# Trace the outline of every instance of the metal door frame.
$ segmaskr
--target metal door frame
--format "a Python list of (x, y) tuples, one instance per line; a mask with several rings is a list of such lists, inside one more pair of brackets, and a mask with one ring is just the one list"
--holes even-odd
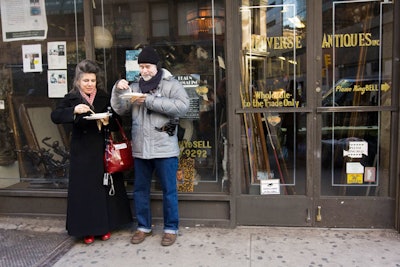
[[(229, 132), (230, 140), (235, 140), (237, 141), (229, 144), (230, 153), (229, 170), (232, 175), (233, 185), (231, 189), (233, 198), (231, 202), (232, 214), (232, 219), (236, 225), (266, 225), (289, 226), (313, 226), (313, 219), (315, 216), (313, 193), (314, 189), (310, 178), (306, 179), (306, 191), (305, 195), (289, 195), (285, 196), (265, 195), (247, 195), (241, 193), (241, 189), (242, 177), (240, 176), (242, 163), (241, 133), (239, 127), (229, 127)], [(240, 17), (238, 9), (242, 5), (240, 0), (227, 1), (227, 21), (233, 21), (231, 25), (227, 27), (227, 42), (232, 45), (227, 54), (227, 62), (230, 67), (227, 70), (227, 85), (230, 90), (228, 102), (230, 102), (228, 112), (235, 115), (228, 117), (228, 123), (231, 125), (240, 125), (241, 117), (242, 113), (261, 112), (301, 112), (308, 113), (307, 118), (307, 127), (315, 127), (312, 119), (313, 115), (313, 104), (301, 109), (287, 108), (283, 110), (275, 109), (248, 109), (236, 108), (241, 106), (240, 97), (233, 92), (239, 92), (240, 88), (240, 80), (241, 74), (239, 53), (236, 51), (241, 51), (241, 36), (237, 34), (237, 30), (242, 28)], [(316, 52), (310, 53), (311, 47), (314, 51), (319, 48), (312, 40), (316, 32), (315, 27), (322, 27), (319, 25), (308, 23), (310, 33), (307, 33), (307, 62), (312, 62), (315, 57)], [(308, 177), (312, 177), (315, 163), (308, 160), (307, 168), (309, 173)], [(315, 137), (314, 131), (307, 132), (307, 143), (311, 143)], [(316, 21), (314, 12), (307, 12), (307, 21)], [(307, 81), (312, 79), (316, 81), (315, 73), (307, 73)], [(232, 10), (236, 16), (229, 20), (228, 16), (229, 10)], [(313, 157), (313, 152), (307, 149), (307, 158)], [(308, 5), (315, 5), (314, 1), (308, 1)], [(311, 103), (310, 96), (307, 96), (307, 103)]]
[[(395, 203), (392, 197), (375, 199), (371, 197), (336, 197), (321, 196), (321, 144), (320, 140), (322, 123), (321, 118), (321, 110), (318, 104), (320, 100), (317, 92), (321, 85), (322, 53), (322, 46), (314, 40), (322, 40), (322, 1), (307, 0), (307, 31), (306, 48), (307, 68), (311, 70), (306, 72), (307, 90), (307, 109), (303, 110), (307, 115), (307, 132), (307, 144), (309, 144), (307, 151), (307, 169), (306, 194), (299, 196), (276, 196), (246, 195), (241, 193), (242, 176), (240, 177), (242, 163), (241, 138), (240, 130), (236, 127), (229, 127), (230, 140), (237, 140), (229, 145), (231, 153), (229, 169), (233, 179), (231, 209), (232, 219), (235, 225), (268, 225), (291, 226), (340, 227), (366, 227), (393, 228)], [(240, 116), (244, 111), (237, 107), (241, 107), (240, 98), (233, 92), (239, 92), (239, 88), (241, 73), (238, 55), (241, 48), (241, 39), (236, 30), (241, 28), (240, 15), (237, 8), (241, 7), (241, 1), (227, 1), (227, 10), (236, 11), (236, 15), (231, 18), (232, 23), (227, 32), (227, 42), (232, 45), (227, 54), (227, 62), (230, 67), (227, 71), (229, 94), (229, 114), (235, 114), (228, 119), (229, 125), (240, 125)], [(392, 140), (398, 148), (398, 93), (393, 94), (394, 100), (393, 108), (389, 108), (392, 113)], [(391, 175), (398, 175), (397, 164), (397, 150), (393, 151)], [(368, 221), (365, 220), (371, 210), (381, 212)], [(363, 210), (354, 218), (348, 217), (353, 214), (354, 209)], [(395, 10), (399, 10), (399, 4), (396, 0)], [(349, 223), (349, 218), (357, 223), (353, 225)], [(394, 60), (394, 64), (399, 70), (398, 61)], [(318, 214), (318, 207), (322, 207), (321, 214)], [(322, 221), (317, 220), (317, 215), (321, 215)], [(382, 222), (381, 218), (389, 218)], [(397, 204), (398, 211), (400, 204)], [(393, 53), (394, 58), (397, 53)]]
[[(391, 111), (392, 115), (391, 140), (397, 143), (397, 137), (395, 134), (398, 128), (398, 124), (395, 118), (398, 108), (398, 103), (396, 93), (392, 96), (392, 107), (352, 107), (348, 108), (344, 107), (319, 107), (320, 97), (318, 89), (322, 77), (316, 70), (317, 79), (310, 81), (316, 85), (315, 92), (318, 96), (313, 99), (315, 104), (316, 116), (315, 120), (317, 124), (315, 128), (317, 135), (315, 136), (313, 145), (319, 153), (315, 153), (313, 163), (319, 164), (311, 170), (318, 171), (313, 175), (315, 184), (314, 189), (314, 209), (320, 212), (319, 217), (320, 221), (315, 220), (315, 226), (322, 227), (356, 227), (367, 228), (371, 227), (378, 228), (392, 228), (394, 220), (394, 208), (395, 202), (393, 197), (333, 196), (325, 196), (321, 195), (321, 157), (320, 153), (322, 148), (320, 143), (322, 120), (322, 113), (336, 111), (350, 112), (381, 111)], [(393, 171), (397, 168), (395, 162), (397, 162), (397, 154), (395, 150), (391, 150), (391, 171), (389, 175), (393, 177)], [(314, 60), (318, 62), (318, 69), (322, 69), (322, 48), (320, 45), (317, 49)], [(317, 1), (316, 5), (321, 5), (317, 7), (320, 12), (316, 12), (316, 21), (323, 21), (322, 15), (322, 1)], [(315, 40), (322, 40), (322, 29), (318, 28), (318, 35)], [(374, 216), (370, 215), (374, 211)], [(394, 188), (392, 184), (390, 188)], [(393, 34), (395, 33), (393, 28)]]

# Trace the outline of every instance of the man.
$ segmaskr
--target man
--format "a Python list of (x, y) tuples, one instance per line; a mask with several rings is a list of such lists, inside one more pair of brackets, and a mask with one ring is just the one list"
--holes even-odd
[(184, 88), (171, 74), (168, 70), (158, 67), (160, 59), (156, 51), (151, 47), (144, 47), (138, 57), (141, 78), (138, 83), (129, 84), (123, 79), (116, 82), (112, 91), (111, 104), (113, 109), (121, 115), (130, 111), (132, 116), (132, 140), (134, 161), (134, 194), (135, 208), (138, 227), (131, 240), (132, 244), (138, 244), (144, 241), (146, 237), (152, 235), (152, 220), (150, 202), (150, 189), (154, 171), (160, 181), (163, 194), (163, 203), (164, 231), (161, 244), (165, 246), (173, 245), (177, 237), (179, 221), (176, 176), (178, 164), (179, 149), (177, 135), (177, 127), (180, 117), (186, 113), (189, 107), (189, 98)]

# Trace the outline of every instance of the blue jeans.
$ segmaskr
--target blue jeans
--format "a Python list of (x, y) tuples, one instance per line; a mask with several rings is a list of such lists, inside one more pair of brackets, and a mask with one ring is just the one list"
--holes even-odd
[(164, 228), (164, 232), (175, 234), (178, 232), (179, 223), (178, 200), (176, 178), (176, 174), (178, 166), (178, 157), (172, 157), (170, 158), (143, 159), (135, 158), (134, 167), (135, 180), (134, 181), (134, 196), (136, 216), (138, 223), (138, 230), (145, 232), (150, 232), (152, 228), (152, 221), (150, 197), (151, 182), (154, 170), (159, 179), (162, 187), (163, 195), (163, 208)]

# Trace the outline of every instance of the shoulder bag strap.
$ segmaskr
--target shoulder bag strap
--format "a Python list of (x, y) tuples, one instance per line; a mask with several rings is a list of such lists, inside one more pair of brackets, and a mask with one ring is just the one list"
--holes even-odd
[(128, 139), (123, 129), (123, 128), (118, 119), (116, 119), (116, 123), (118, 124), (121, 135), (124, 141), (127, 141)]

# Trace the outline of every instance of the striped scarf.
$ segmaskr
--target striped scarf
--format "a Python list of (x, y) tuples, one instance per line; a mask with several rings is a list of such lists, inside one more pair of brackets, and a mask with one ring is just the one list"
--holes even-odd
[(97, 92), (97, 89), (95, 89), (95, 90), (89, 97), (88, 95), (84, 93), (80, 90), (80, 93), (85, 100), (91, 105), (89, 106), (93, 106), (93, 102)]

